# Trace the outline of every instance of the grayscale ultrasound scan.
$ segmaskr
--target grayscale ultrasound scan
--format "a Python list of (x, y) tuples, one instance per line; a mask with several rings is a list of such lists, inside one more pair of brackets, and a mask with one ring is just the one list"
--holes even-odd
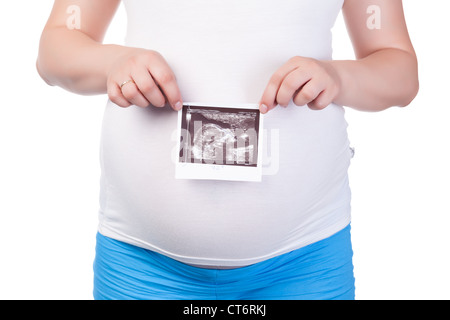
[(195, 106), (187, 105), (183, 107), (181, 128), (183, 132), (181, 139), (180, 162), (193, 163), (198, 163), (222, 165), (247, 166), (257, 166), (258, 156), (258, 147), (259, 119), (260, 115), (259, 110), (251, 109), (211, 107)]

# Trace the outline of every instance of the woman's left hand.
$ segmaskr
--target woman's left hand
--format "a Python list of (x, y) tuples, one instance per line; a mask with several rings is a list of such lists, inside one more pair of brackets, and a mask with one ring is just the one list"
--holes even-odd
[(340, 80), (338, 75), (331, 63), (310, 58), (298, 57), (293, 57), (285, 64), (273, 74), (263, 94), (260, 104), (260, 112), (265, 113), (279, 105), (286, 107), (292, 99), (296, 106), (307, 106), (314, 110), (319, 110), (323, 109), (333, 102), (340, 92)]

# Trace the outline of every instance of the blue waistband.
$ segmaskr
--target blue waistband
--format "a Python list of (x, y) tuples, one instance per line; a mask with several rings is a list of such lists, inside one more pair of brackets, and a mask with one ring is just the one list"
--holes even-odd
[(354, 284), (350, 230), (350, 225), (328, 238), (299, 249), (250, 266), (233, 269), (209, 269), (190, 266), (163, 255), (97, 234), (96, 258), (94, 265), (94, 298), (100, 299), (266, 299), (354, 299)]

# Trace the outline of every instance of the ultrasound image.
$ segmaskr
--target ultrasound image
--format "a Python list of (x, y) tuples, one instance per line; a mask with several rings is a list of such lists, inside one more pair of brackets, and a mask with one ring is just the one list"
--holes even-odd
[(181, 139), (180, 161), (188, 163), (197, 163), (225, 165), (257, 166), (259, 116), (259, 111), (251, 109), (225, 108), (193, 106), (184, 106), (181, 125), (184, 132)]

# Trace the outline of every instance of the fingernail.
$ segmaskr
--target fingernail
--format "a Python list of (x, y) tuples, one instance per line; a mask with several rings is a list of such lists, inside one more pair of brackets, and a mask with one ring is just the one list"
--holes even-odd
[(181, 110), (183, 106), (181, 102), (179, 100), (174, 106), (177, 111)]
[(264, 104), (263, 103), (260, 107), (261, 114), (262, 113), (266, 113), (268, 111), (268, 107)]

